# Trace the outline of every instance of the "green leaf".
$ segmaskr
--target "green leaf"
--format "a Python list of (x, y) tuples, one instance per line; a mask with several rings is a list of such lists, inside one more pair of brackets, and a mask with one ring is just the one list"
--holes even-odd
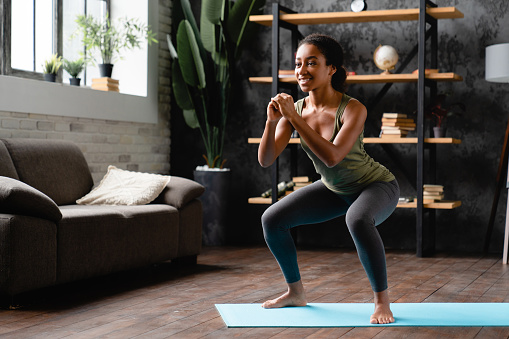
[(238, 48), (242, 40), (243, 35), (247, 25), (249, 24), (249, 16), (258, 11), (262, 7), (266, 0), (237, 0), (232, 8), (228, 17), (227, 24), (228, 30), (230, 34), (230, 38), (236, 46)]
[(191, 128), (196, 128), (200, 127), (198, 119), (196, 113), (197, 112), (193, 109), (194, 110), (184, 110), (183, 113), (184, 118), (187, 125)]
[(223, 5), (224, 7), (224, 2), (229, 0), (202, 0), (201, 9), (201, 17), (205, 16), (207, 20), (213, 24), (219, 25), (221, 20)]
[(208, 52), (213, 53), (215, 49), (215, 35), (214, 33), (216, 25), (209, 20), (206, 15), (206, 11), (202, 3), (202, 9), (200, 19), (200, 34), (202, 42), (204, 47)]
[(203, 62), (200, 55), (200, 51), (194, 34), (191, 25), (187, 20), (183, 20), (179, 25), (177, 33), (177, 51), (179, 58), (180, 68), (185, 82), (191, 86), (201, 88), (199, 89), (205, 88), (206, 84)]
[(171, 40), (171, 38), (169, 34), (167, 34), (167, 41), (170, 54), (171, 58), (173, 59), (177, 59), (178, 57), (178, 55), (176, 50)]
[(172, 83), (173, 93), (178, 106), (184, 110), (189, 110), (194, 109), (194, 106), (191, 95), (187, 86), (187, 85), (182, 76), (178, 59), (174, 59), (172, 66)]

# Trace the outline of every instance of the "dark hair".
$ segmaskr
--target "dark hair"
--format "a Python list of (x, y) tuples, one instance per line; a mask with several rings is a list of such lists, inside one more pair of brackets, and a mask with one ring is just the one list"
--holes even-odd
[(342, 93), (346, 91), (347, 86), (346, 85), (347, 72), (343, 64), (343, 49), (339, 42), (327, 35), (317, 33), (313, 33), (305, 37), (304, 39), (300, 41), (298, 47), (300, 47), (305, 44), (311, 44), (317, 47), (324, 56), (326, 60), (326, 65), (332, 65), (336, 67), (336, 72), (332, 75), (331, 83), (334, 89)]

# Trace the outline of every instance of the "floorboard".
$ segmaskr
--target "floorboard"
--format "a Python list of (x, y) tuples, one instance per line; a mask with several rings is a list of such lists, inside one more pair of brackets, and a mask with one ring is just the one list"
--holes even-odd
[[(205, 247), (195, 266), (184, 267), (167, 262), (149, 267), (31, 292), (17, 297), (15, 307), (0, 309), (0, 338), (209, 338), (390, 338), (509, 338), (509, 327), (401, 327), (395, 328), (379, 327), (357, 328), (227, 328), (215, 308), (215, 303), (259, 303), (284, 293), (286, 286), (274, 258), (266, 248)], [(440, 254), (430, 258), (418, 258), (410, 252), (387, 251), (387, 262), (391, 302), (509, 302), (509, 267), (493, 256), (467, 256)], [(373, 302), (373, 297), (368, 280), (355, 251), (335, 249), (299, 249), (299, 263), (309, 302), (331, 303), (340, 302)]]

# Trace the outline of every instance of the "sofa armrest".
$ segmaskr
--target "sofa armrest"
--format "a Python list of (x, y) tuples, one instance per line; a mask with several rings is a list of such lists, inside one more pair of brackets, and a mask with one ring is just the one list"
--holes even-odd
[(192, 180), (176, 176), (172, 176), (170, 181), (162, 192), (152, 203), (158, 204), (167, 204), (179, 209), (194, 199), (198, 198), (204, 193), (205, 189), (202, 185)]
[(60, 221), (62, 217), (60, 210), (54, 201), (46, 195), (40, 191), (18, 180), (7, 177), (0, 176), (0, 212), (8, 214), (21, 215), (36, 217), (56, 222)]

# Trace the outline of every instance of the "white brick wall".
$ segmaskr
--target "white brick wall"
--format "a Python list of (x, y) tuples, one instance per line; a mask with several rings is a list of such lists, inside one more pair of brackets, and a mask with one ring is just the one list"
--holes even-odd
[(171, 96), (170, 71), (170, 62), (167, 50), (166, 35), (171, 29), (171, 0), (159, 0), (159, 21), (160, 30), (158, 38), (159, 42), (159, 115), (158, 124), (149, 124), (78, 118), (47, 115), (7, 112), (0, 111), (0, 138), (26, 138), (70, 140), (77, 144), (84, 153), (96, 184), (102, 179), (109, 165), (114, 165), (120, 168), (135, 171), (168, 174), (170, 170), (169, 166), (170, 148), (170, 100)]

